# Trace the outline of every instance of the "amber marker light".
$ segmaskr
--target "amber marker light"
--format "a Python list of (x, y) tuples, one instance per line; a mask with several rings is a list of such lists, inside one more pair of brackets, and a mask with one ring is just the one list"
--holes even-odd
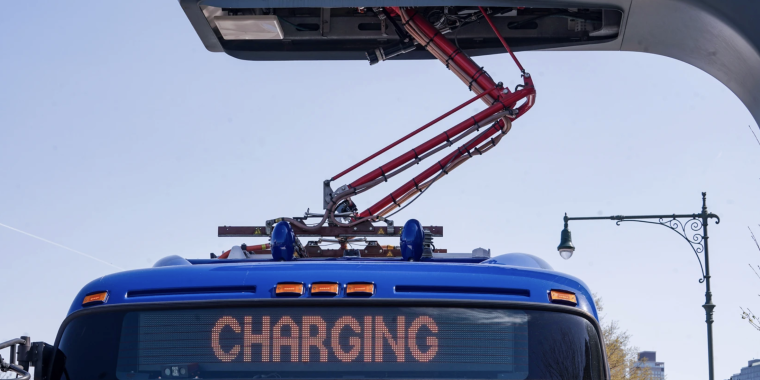
[(312, 295), (323, 296), (334, 296), (338, 294), (339, 288), (339, 283), (313, 283), (311, 286), (311, 291), (310, 291)]
[(106, 303), (108, 298), (108, 293), (109, 292), (105, 291), (104, 292), (100, 292), (92, 294), (85, 296), (84, 301), (83, 299), (82, 305), (90, 305), (97, 304)]
[(551, 302), (563, 303), (572, 304), (573, 306), (577, 305), (577, 299), (575, 293), (559, 290), (550, 290), (549, 297)]
[(370, 283), (353, 283), (347, 284), (346, 291), (346, 295), (351, 296), (371, 296), (374, 294), (375, 288), (374, 284)]
[(303, 284), (299, 283), (279, 283), (276, 287), (275, 293), (279, 296), (299, 296), (303, 294), (303, 290), (304, 288)]

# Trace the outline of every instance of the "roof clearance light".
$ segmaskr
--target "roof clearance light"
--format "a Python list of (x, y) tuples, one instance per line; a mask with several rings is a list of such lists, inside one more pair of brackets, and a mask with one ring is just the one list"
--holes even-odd
[(577, 305), (577, 298), (574, 293), (560, 290), (550, 290), (549, 297), (551, 302), (560, 303), (570, 304), (573, 306)]
[(104, 292), (100, 292), (91, 294), (86, 296), (85, 297), (82, 303), (82, 305), (92, 305), (106, 303), (108, 298), (108, 293), (109, 292), (105, 291)]
[(353, 283), (347, 284), (346, 291), (346, 296), (371, 296), (374, 294), (375, 290), (374, 284), (370, 283)]
[(339, 288), (339, 283), (313, 283), (311, 287), (311, 294), (319, 296), (334, 296), (338, 294)]
[(278, 283), (275, 290), (276, 295), (281, 296), (302, 296), (304, 287), (302, 283)]

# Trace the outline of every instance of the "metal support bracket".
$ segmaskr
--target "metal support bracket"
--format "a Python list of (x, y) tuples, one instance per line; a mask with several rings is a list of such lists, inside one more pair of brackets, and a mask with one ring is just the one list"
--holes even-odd
[[(674, 215), (667, 217), (658, 217), (656, 221), (651, 221), (632, 218), (620, 215), (612, 217), (618, 226), (623, 222), (633, 222), (650, 224), (663, 226), (668, 228), (675, 232), (687, 241), (690, 245), (699, 263), (702, 276), (698, 281), (703, 284), (706, 279), (706, 275), (702, 259), (700, 256), (704, 251), (705, 236), (701, 233), (703, 224), (700, 214), (694, 214), (692, 215)], [(720, 222), (719, 216), (709, 213), (708, 218), (716, 218), (716, 224)], [(691, 218), (683, 220), (678, 217), (684, 217)]]
[(332, 200), (333, 195), (333, 191), (330, 185), (330, 180), (325, 180), (323, 183), (323, 209), (327, 209), (328, 205)]
[[(364, 222), (354, 227), (323, 226), (315, 229), (305, 230), (294, 224), (292, 226), (294, 234), (299, 237), (400, 237), (403, 228), (394, 229), (396, 227), (388, 226), (376, 226), (368, 222)], [(218, 237), (269, 237), (274, 226), (279, 220), (275, 220), (267, 221), (266, 226), (222, 226), (218, 227)], [(443, 226), (425, 226), (424, 229), (430, 231), (434, 237), (443, 237)]]

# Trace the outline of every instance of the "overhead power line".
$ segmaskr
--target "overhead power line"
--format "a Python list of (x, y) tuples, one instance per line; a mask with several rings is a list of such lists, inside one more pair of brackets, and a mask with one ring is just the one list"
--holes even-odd
[(59, 247), (78, 254), (80, 255), (110, 266), (120, 270), (124, 270), (125, 269), (118, 266), (98, 258), (74, 249), (65, 246), (32, 234), (18, 229), (4, 224), (0, 223), (0, 226), (4, 227), (31, 237), (42, 241)]
[(751, 125), (748, 125), (748, 126), (755, 138), (759, 145), (760, 143), (760, 139), (758, 139), (758, 138), (754, 131), (751, 127)]

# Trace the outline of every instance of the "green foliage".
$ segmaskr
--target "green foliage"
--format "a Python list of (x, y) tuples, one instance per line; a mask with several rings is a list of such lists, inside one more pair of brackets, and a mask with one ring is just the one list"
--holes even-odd
[(634, 366), (638, 361), (638, 348), (631, 345), (630, 340), (631, 336), (625, 331), (621, 329), (617, 321), (613, 320), (607, 320), (601, 313), (603, 310), (603, 303), (601, 297), (594, 293), (593, 297), (599, 313), (606, 354), (610, 369), (611, 380), (647, 380), (651, 378), (651, 369), (646, 367), (638, 368)]

